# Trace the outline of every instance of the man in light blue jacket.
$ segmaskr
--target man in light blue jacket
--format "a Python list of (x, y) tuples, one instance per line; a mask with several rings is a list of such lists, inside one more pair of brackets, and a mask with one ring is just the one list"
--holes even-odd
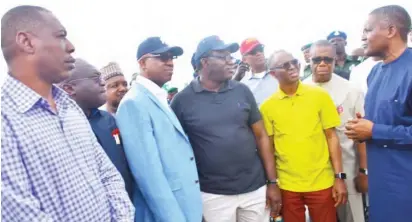
[(119, 106), (116, 116), (116, 120), (121, 133), (125, 151), (134, 179), (133, 200), (136, 210), (135, 221), (142, 222), (200, 222), (202, 218), (202, 202), (195, 159), (192, 148), (187, 137), (173, 111), (169, 108), (167, 100), (167, 92), (161, 88), (166, 82), (170, 81), (173, 73), (173, 60), (184, 53), (181, 47), (170, 47), (161, 41), (159, 37), (151, 37), (142, 42), (139, 46), (137, 56), (141, 71), (141, 75), (136, 78), (136, 82), (124, 97)]

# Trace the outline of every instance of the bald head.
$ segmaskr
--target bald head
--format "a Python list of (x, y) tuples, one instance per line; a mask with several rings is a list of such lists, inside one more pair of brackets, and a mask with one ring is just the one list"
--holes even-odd
[(389, 6), (384, 6), (376, 9), (371, 12), (370, 15), (376, 16), (377, 18), (383, 22), (388, 26), (392, 26), (396, 27), (397, 31), (398, 31), (399, 35), (404, 42), (407, 42), (408, 38), (408, 34), (411, 29), (411, 18), (407, 11), (402, 7), (398, 5), (387, 5)]
[(63, 81), (61, 84), (66, 84), (75, 80), (89, 78), (96, 77), (94, 76), (98, 75), (100, 76), (100, 72), (97, 70), (98, 69), (83, 59), (79, 58), (77, 58), (75, 62), (75, 67), (72, 71), (70, 77)]
[(1, 46), (4, 57), (7, 63), (15, 56), (15, 53), (17, 52), (16, 41), (16, 36), (21, 32), (30, 32), (36, 34), (41, 25), (45, 23), (44, 13), (51, 13), (47, 9), (37, 6), (24, 5), (22, 6), (18, 6), (11, 9), (4, 14), (1, 20)]
[(106, 97), (104, 87), (104, 82), (101, 77), (101, 75), (97, 68), (90, 64), (86, 61), (82, 59), (76, 59), (75, 66), (70, 77), (59, 84), (59, 86), (65, 90), (78, 104), (83, 110), (87, 110), (97, 108), (104, 104), (106, 101)]
[(284, 55), (291, 56), (292, 56), (292, 54), (282, 49), (281, 50), (277, 50), (273, 52), (270, 56), (268, 60), (268, 65), (269, 69), (276, 67), (278, 65), (280, 58), (286, 56)]

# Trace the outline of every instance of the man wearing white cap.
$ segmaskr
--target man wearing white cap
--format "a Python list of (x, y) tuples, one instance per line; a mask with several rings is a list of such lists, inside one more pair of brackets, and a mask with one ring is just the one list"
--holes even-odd
[(102, 108), (104, 110), (114, 115), (116, 112), (118, 107), (121, 100), (128, 90), (128, 85), (123, 73), (118, 64), (114, 62), (110, 62), (109, 64), (105, 66), (100, 70), (102, 75), (103, 80), (105, 81), (106, 95), (107, 100), (106, 103)]

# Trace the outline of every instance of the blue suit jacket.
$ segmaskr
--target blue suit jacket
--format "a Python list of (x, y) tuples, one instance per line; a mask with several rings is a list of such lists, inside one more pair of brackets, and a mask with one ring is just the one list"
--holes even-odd
[(125, 152), (135, 181), (133, 189), (133, 202), (136, 209), (135, 222), (145, 222), (159, 221), (166, 222), (200, 222), (202, 218), (202, 202), (196, 165), (192, 148), (186, 135), (172, 110), (164, 107), (156, 97), (143, 86), (137, 82), (129, 91), (122, 100), (116, 115), (116, 120), (121, 134)]

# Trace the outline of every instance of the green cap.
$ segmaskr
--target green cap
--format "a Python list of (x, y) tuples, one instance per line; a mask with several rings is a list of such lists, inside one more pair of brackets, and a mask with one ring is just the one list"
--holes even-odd
[(167, 83), (165, 84), (164, 84), (162, 88), (168, 92), (169, 93), (177, 92), (178, 90), (178, 88), (176, 87), (171, 86), (171, 85)]
[(311, 47), (312, 45), (312, 43), (308, 43), (310, 44), (307, 44), (301, 47), (301, 51), (303, 51)]

